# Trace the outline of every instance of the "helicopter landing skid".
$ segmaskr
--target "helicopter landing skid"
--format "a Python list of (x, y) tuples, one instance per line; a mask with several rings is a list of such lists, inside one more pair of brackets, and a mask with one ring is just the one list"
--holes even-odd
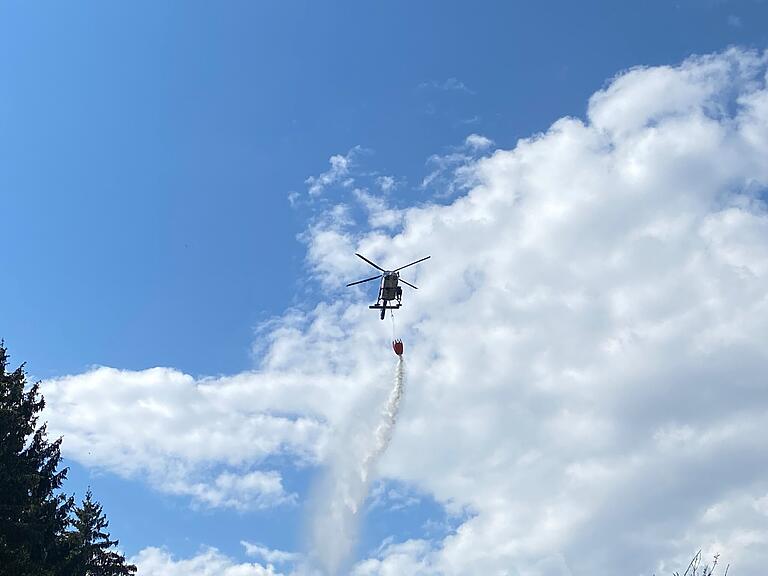
[(385, 316), (386, 310), (393, 310), (398, 309), (402, 306), (400, 302), (394, 305), (381, 304), (377, 302), (377, 304), (369, 306), (369, 309), (380, 309), (381, 313), (380, 317), (382, 321)]

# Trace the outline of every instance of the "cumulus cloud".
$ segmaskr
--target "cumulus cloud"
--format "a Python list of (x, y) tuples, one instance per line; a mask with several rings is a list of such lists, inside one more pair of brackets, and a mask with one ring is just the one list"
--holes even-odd
[(429, 188), (435, 190), (437, 197), (447, 197), (452, 196), (458, 191), (469, 189), (473, 183), (471, 166), (477, 159), (479, 155), (487, 151), (493, 144), (492, 140), (484, 136), (476, 134), (472, 134), (467, 137), (462, 145), (455, 148), (446, 154), (434, 154), (426, 161), (429, 172), (422, 180), (421, 187), (425, 189)]
[(368, 223), (371, 229), (380, 228), (396, 228), (402, 224), (403, 211), (390, 208), (384, 198), (371, 193), (364, 189), (355, 189), (354, 192), (356, 198), (366, 211), (368, 215)]
[[(347, 232), (343, 248), (386, 260), (433, 255), (408, 278), (421, 289), (407, 292), (397, 328), (407, 345), (411, 387), (381, 473), (433, 496), (451, 512), (471, 511), (466, 521), (444, 539), (392, 542), (354, 568), (356, 574), (524, 575), (641, 574), (682, 569), (696, 549), (720, 550), (740, 576), (759, 576), (767, 562), (768, 392), (765, 381), (768, 332), (768, 218), (763, 196), (768, 183), (767, 54), (732, 49), (721, 54), (691, 58), (678, 66), (639, 68), (618, 76), (590, 99), (587, 118), (562, 118), (543, 133), (485, 157), (461, 161), (456, 190), (463, 193), (449, 204), (404, 209), (397, 231)], [(248, 450), (252, 463), (279, 449), (302, 456), (297, 460), (324, 461), (324, 430), (355, 431), (344, 423), (376, 410), (389, 377), (380, 359), (392, 334), (367, 311), (362, 293), (351, 291), (333, 304), (321, 303), (308, 314), (288, 314), (274, 326), (258, 372), (209, 382), (178, 384), (186, 393), (158, 402), (158, 387), (117, 379), (84, 389), (91, 373), (55, 383), (50, 429), (65, 432), (78, 458), (119, 471), (122, 465), (106, 448), (88, 457), (87, 445), (103, 443), (150, 463), (172, 456), (194, 463), (206, 458), (241, 464), (221, 443), (194, 449), (178, 446), (195, 433), (248, 430), (247, 438), (266, 438)], [(309, 236), (311, 261), (330, 261), (339, 245)], [(172, 412), (188, 405), (210, 417), (192, 425)], [(91, 403), (84, 391), (98, 388), (99, 403)], [(167, 372), (138, 373), (149, 383)], [(110, 404), (129, 408), (126, 420)]]
[(66, 437), (65, 455), (85, 464), (112, 471), (126, 477), (147, 477), (154, 486), (168, 493), (191, 496), (200, 504), (213, 507), (221, 506), (243, 509), (289, 503), (296, 497), (286, 493), (277, 471), (252, 470), (270, 456), (284, 454), (299, 462), (316, 462), (322, 450), (326, 428), (324, 413), (314, 411), (310, 398), (318, 389), (287, 376), (283, 379), (255, 374), (243, 374), (233, 377), (197, 380), (176, 370), (157, 368), (141, 371), (124, 371), (101, 367), (83, 374), (46, 381), (43, 386), (49, 403), (46, 415), (52, 429)]
[(411, 540), (398, 544), (387, 544), (380, 549), (375, 558), (368, 559), (356, 565), (352, 572), (353, 576), (369, 576), (406, 574), (410, 575), (427, 576), (439, 574), (434, 567), (431, 557), (434, 553), (428, 541), (421, 540)]
[(363, 150), (360, 146), (355, 146), (344, 155), (338, 154), (331, 156), (329, 160), (330, 168), (326, 171), (317, 176), (311, 176), (307, 178), (305, 182), (308, 186), (308, 192), (311, 197), (319, 196), (328, 187), (339, 183), (348, 187), (353, 184), (354, 179), (349, 177), (352, 164), (355, 156)]
[(222, 554), (216, 548), (208, 548), (191, 558), (177, 560), (166, 550), (153, 547), (143, 549), (139, 554), (130, 559), (130, 562), (136, 565), (141, 576), (282, 576), (270, 565), (264, 566), (257, 563), (238, 563)]
[(244, 541), (241, 541), (241, 544), (245, 549), (246, 554), (251, 557), (255, 557), (261, 559), (270, 564), (281, 564), (297, 562), (302, 557), (298, 554), (269, 548), (265, 546)]
[(387, 193), (391, 192), (397, 186), (397, 182), (393, 176), (380, 176), (376, 178), (376, 184), (378, 185), (382, 192)]
[(477, 134), (472, 133), (465, 140), (465, 146), (473, 150), (483, 150), (488, 148), (493, 145), (493, 141), (487, 137)]
[(207, 482), (191, 483), (187, 480), (178, 479), (171, 481), (166, 480), (162, 487), (169, 492), (175, 494), (192, 496), (199, 502), (210, 507), (225, 507), (246, 510), (250, 508), (265, 508), (277, 505), (296, 502), (296, 494), (285, 494), (280, 474), (275, 471), (263, 472), (259, 470), (245, 473), (224, 472)]
[(767, 529), (752, 535), (737, 522), (717, 521), (703, 532), (697, 517), (715, 502), (736, 497), (755, 498), (765, 493), (764, 424), (768, 403), (762, 368), (768, 355), (764, 344), (768, 329), (768, 280), (765, 273), (768, 217), (757, 189), (765, 186), (768, 121), (764, 55), (731, 50), (721, 55), (692, 59), (677, 67), (638, 69), (621, 76), (591, 99), (587, 123), (570, 117), (556, 122), (548, 132), (471, 165), (478, 185), (450, 206), (424, 208), (406, 215), (406, 232), (396, 239), (405, 247), (420, 246), (434, 257), (411, 304), (419, 308), (438, 300), (450, 303), (437, 314), (424, 311), (414, 321), (414, 382), (409, 406), (386, 462), (386, 474), (428, 487), (440, 500), (466, 502), (478, 513), (444, 541), (431, 562), (441, 574), (522, 572), (540, 564), (590, 574), (651, 571), (659, 558), (684, 556), (713, 541), (715, 533), (746, 543), (738, 552), (741, 567), (756, 574), (764, 553), (758, 543)]
[(402, 509), (419, 504), (421, 500), (418, 496), (410, 492), (407, 487), (398, 485), (397, 483), (381, 481), (372, 487), (368, 498), (370, 503), (369, 509), (379, 508), (377, 507), (385, 508), (391, 511)]
[(274, 457), (300, 468), (324, 461), (330, 429), (352, 410), (361, 397), (376, 393), (376, 387), (363, 387), (359, 383), (378, 373), (386, 386), (388, 371), (384, 366), (372, 369), (364, 356), (348, 355), (348, 347), (373, 356), (381, 341), (381, 333), (355, 331), (364, 313), (342, 301), (334, 305), (323, 304), (310, 316), (297, 311), (271, 321), (261, 337), (264, 343), (259, 370), (229, 376), (198, 379), (168, 367), (134, 371), (97, 367), (85, 373), (44, 381), (41, 388), (47, 400), (46, 415), (52, 434), (64, 436), (63, 455), (93, 468), (109, 471), (128, 478), (143, 478), (157, 489), (170, 494), (192, 497), (195, 505), (245, 510), (296, 502), (296, 495), (285, 490), (278, 470), (271, 468)]
[(307, 263), (315, 278), (327, 290), (332, 290), (340, 284), (338, 279), (353, 274), (355, 267), (347, 256), (354, 251), (355, 238), (352, 231), (355, 222), (351, 215), (351, 210), (349, 206), (344, 204), (336, 204), (331, 208), (324, 211), (308, 228), (299, 238), (307, 244)]

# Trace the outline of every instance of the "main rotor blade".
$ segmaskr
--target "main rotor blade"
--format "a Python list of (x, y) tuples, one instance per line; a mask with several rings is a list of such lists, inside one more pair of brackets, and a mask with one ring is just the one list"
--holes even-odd
[(358, 253), (356, 253), (356, 257), (357, 256), (365, 261), (375, 268), (383, 272), (387, 272), (385, 270), (370, 260)]
[(404, 266), (398, 268), (394, 270), (395, 272), (403, 269), (431, 258), (431, 256), (426, 257), (410, 263)]
[(376, 279), (381, 278), (382, 275), (378, 275), (373, 277), (372, 277), (362, 280), (353, 282), (346, 285), (348, 287), (358, 284), (370, 281)]
[(415, 289), (417, 289), (419, 288), (412, 284), (411, 284), (403, 279), (401, 278), (399, 278), (399, 281), (402, 282), (407, 285)]

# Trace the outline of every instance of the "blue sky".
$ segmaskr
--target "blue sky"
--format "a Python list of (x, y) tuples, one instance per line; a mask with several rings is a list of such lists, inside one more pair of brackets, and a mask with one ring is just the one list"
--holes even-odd
[[(341, 179), (330, 184), (319, 199), (310, 199), (307, 179), (325, 173), (334, 154), (348, 158), (355, 185), (374, 191), (378, 177), (391, 176), (396, 185), (383, 193), (389, 206), (403, 210), (428, 204), (450, 206), (465, 190), (448, 191), (453, 172), (425, 187), (422, 182), (449, 154), (466, 155), (458, 164), (471, 164), (487, 150), (467, 151), (466, 137), (475, 133), (493, 141), (494, 149), (513, 150), (518, 140), (545, 131), (560, 117), (586, 118), (589, 98), (618, 75), (636, 66), (678, 65), (694, 54), (720, 53), (731, 46), (761, 51), (768, 48), (768, 4), (758, 1), (536, 2), (195, 2), (0, 2), (0, 189), (4, 239), (0, 329), (14, 360), (28, 362), (31, 377), (46, 380), (85, 373), (96, 365), (137, 372), (161, 365), (195, 377), (234, 375), (263, 367), (274, 321), (295, 308), (310, 316), (316, 304), (331, 305), (341, 295), (335, 287), (368, 272), (354, 261), (341, 271), (308, 253), (333, 206), (350, 200)], [(235, 561), (246, 561), (241, 539), (288, 551), (302, 551), (306, 500), (318, 466), (276, 453), (257, 461), (260, 468), (279, 471), (286, 492), (298, 495), (295, 503), (242, 511), (196, 504), (189, 495), (169, 494), (138, 472), (122, 474), (106, 464), (67, 454), (71, 468), (68, 490), (82, 494), (89, 483), (102, 503), (129, 557), (150, 546), (163, 547), (180, 559), (211, 545)], [(418, 479), (390, 475), (394, 501), (373, 507), (363, 524), (357, 559), (365, 558), (385, 542), (422, 538), (432, 525), (440, 540), (475, 512), (447, 513), (452, 496)], [(342, 233), (359, 240), (371, 231), (356, 205), (356, 224)], [(418, 274), (424, 277), (441, 264), (434, 260)], [(371, 364), (392, 361), (385, 349)], [(392, 503), (410, 496), (412, 502), (402, 508)], [(311, 276), (320, 267), (331, 276)], [(417, 246), (404, 257), (422, 255)], [(371, 330), (381, 330), (371, 315)]]
[[(136, 369), (168, 364), (198, 374), (226, 373), (250, 367), (249, 346), (254, 325), (294, 303), (301, 277), (304, 247), (294, 239), (306, 226), (304, 214), (290, 210), (286, 194), (305, 189), (304, 179), (325, 170), (328, 157), (359, 145), (372, 150), (365, 166), (405, 180), (397, 200), (407, 203), (424, 199), (416, 187), (425, 175), (425, 160), (476, 131), (507, 147), (565, 115), (584, 115), (586, 98), (615, 74), (631, 66), (674, 63), (693, 53), (708, 53), (733, 44), (760, 47), (767, 43), (763, 2), (660, 2), (615, 5), (609, 2), (522, 4), (491, 2), (472, 3), (234, 2), (214, 6), (206, 2), (107, 4), (90, 1), (76, 4), (2, 2), (0, 59), (4, 80), (0, 95), (0, 172), (6, 213), (22, 216), (6, 219), (7, 267), (16, 271), (2, 287), (4, 300), (15, 303), (4, 312), (3, 325), (17, 357), (30, 359), (31, 369), (41, 377), (76, 371), (95, 363)], [(453, 79), (470, 90), (438, 88)]]

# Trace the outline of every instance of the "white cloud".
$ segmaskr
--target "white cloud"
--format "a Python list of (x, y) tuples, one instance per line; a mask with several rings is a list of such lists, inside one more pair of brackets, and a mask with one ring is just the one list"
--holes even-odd
[(329, 160), (330, 168), (326, 171), (317, 176), (311, 176), (306, 179), (305, 183), (309, 185), (308, 191), (310, 196), (319, 196), (328, 187), (340, 183), (346, 187), (350, 187), (353, 183), (355, 179), (349, 178), (350, 170), (356, 155), (362, 151), (361, 146), (355, 146), (344, 155), (339, 154), (331, 156)]
[(141, 371), (123, 371), (101, 367), (84, 374), (46, 381), (42, 387), (49, 402), (46, 414), (52, 430), (65, 437), (64, 454), (85, 464), (109, 470), (127, 477), (147, 476), (154, 486), (168, 493), (193, 496), (199, 504), (240, 508), (261, 507), (291, 502), (295, 497), (284, 492), (279, 474), (273, 471), (251, 470), (271, 455), (285, 454), (297, 461), (315, 461), (322, 451), (326, 431), (325, 414), (315, 412), (310, 398), (319, 393), (316, 387), (287, 375), (281, 379), (274, 373), (268, 378), (256, 373), (223, 378), (197, 380), (173, 369), (157, 368)]
[(166, 550), (153, 547), (144, 549), (128, 561), (137, 566), (140, 576), (281, 576), (271, 565), (263, 566), (256, 563), (238, 563), (222, 554), (214, 548), (208, 548), (191, 558), (177, 560)]
[(244, 541), (241, 541), (241, 545), (245, 548), (245, 551), (248, 556), (261, 559), (270, 564), (284, 564), (298, 562), (301, 558), (300, 554), (271, 549), (265, 546)]
[(173, 494), (193, 496), (196, 501), (210, 507), (224, 507), (245, 510), (252, 508), (265, 508), (288, 503), (296, 503), (296, 494), (286, 494), (283, 488), (280, 474), (274, 471), (266, 472), (254, 471), (240, 474), (229, 472), (221, 473), (210, 481), (191, 483), (186, 479), (167, 480), (163, 485), (163, 489)]
[(348, 206), (343, 204), (337, 204), (324, 212), (311, 224), (306, 232), (300, 235), (300, 239), (307, 244), (307, 260), (309, 268), (314, 274), (315, 278), (327, 291), (344, 284), (338, 280), (354, 274), (355, 265), (348, 256), (353, 253), (355, 240), (351, 231), (354, 224)]
[(476, 134), (470, 134), (465, 140), (462, 146), (457, 147), (445, 155), (433, 154), (427, 161), (427, 165), (430, 171), (422, 180), (421, 187), (435, 189), (438, 197), (448, 197), (454, 195), (457, 191), (469, 189), (474, 183), (472, 166), (477, 160), (478, 155), (486, 152), (493, 144), (492, 140), (484, 136)]
[[(470, 509), (473, 515), (441, 542), (418, 540), (392, 544), (355, 568), (355, 574), (530, 575), (646, 573), (680, 570), (697, 548), (720, 551), (738, 576), (759, 576), (765, 565), (768, 423), (768, 389), (765, 385), (768, 332), (768, 215), (759, 194), (768, 186), (768, 102), (765, 54), (731, 50), (719, 55), (689, 59), (678, 67), (637, 68), (615, 79), (589, 101), (588, 121), (564, 117), (542, 134), (479, 160), (461, 161), (460, 179), (472, 187), (448, 206), (428, 205), (403, 211), (402, 228), (392, 235), (376, 230), (362, 236), (348, 232), (343, 245), (309, 236), (310, 262), (332, 261), (340, 247), (382, 259), (406, 261), (431, 253), (432, 259), (408, 275), (421, 289), (407, 293), (397, 317), (397, 334), (405, 340), (410, 379), (400, 421), (380, 472), (434, 496), (451, 511)], [(91, 373), (58, 383), (49, 404), (52, 431), (68, 433), (63, 446), (88, 463), (121, 470), (125, 454), (146, 463), (172, 456), (193, 464), (204, 459), (243, 464), (222, 442), (193, 449), (195, 433), (261, 440), (247, 449), (250, 463), (281, 449), (304, 460), (323, 460), (328, 427), (342, 440), (354, 441), (359, 429), (349, 423), (375, 413), (389, 381), (389, 330), (367, 309), (361, 292), (357, 302), (346, 295), (303, 316), (287, 315), (270, 334), (268, 350), (259, 372), (197, 384), (190, 380), (166, 399), (157, 383), (187, 378), (171, 371), (133, 373), (143, 387), (113, 371), (99, 385), (87, 386)], [(209, 418), (180, 418), (188, 408)], [(282, 421), (281, 413), (303, 416)], [(265, 414), (251, 424), (250, 414)]]
[(409, 492), (406, 487), (399, 486), (395, 484), (382, 481), (373, 486), (368, 497), (369, 501), (369, 509), (381, 507), (392, 511), (406, 508), (417, 505), (421, 502), (421, 498)]
[(402, 222), (403, 212), (389, 207), (386, 201), (383, 197), (374, 195), (363, 189), (355, 189), (354, 193), (357, 200), (361, 204), (368, 214), (368, 224), (372, 229), (379, 228), (397, 228)]
[(477, 134), (472, 133), (465, 140), (465, 146), (473, 150), (483, 150), (488, 148), (493, 145), (493, 141), (487, 137)]
[(376, 184), (378, 185), (382, 192), (387, 193), (391, 192), (397, 186), (397, 182), (393, 176), (381, 176), (376, 178)]
[(435, 576), (439, 574), (434, 567), (431, 557), (434, 553), (428, 541), (420, 540), (410, 540), (400, 544), (389, 544), (379, 551), (376, 558), (366, 560), (356, 565), (352, 572), (352, 576), (395, 576), (399, 575), (420, 576)]
[(451, 77), (443, 81), (432, 80), (423, 82), (419, 85), (419, 89), (430, 89), (448, 92), (462, 92), (466, 94), (473, 95), (476, 93), (468, 87), (464, 82), (454, 77)]
[(713, 503), (740, 495), (752, 499), (765, 494), (763, 454), (768, 397), (762, 384), (768, 332), (767, 217), (763, 204), (750, 192), (768, 184), (768, 107), (764, 56), (730, 50), (721, 55), (690, 60), (678, 68), (637, 69), (619, 78), (590, 100), (589, 122), (561, 119), (548, 132), (467, 166), (476, 186), (450, 206), (408, 210), (403, 232), (391, 240), (399, 250), (430, 252), (434, 257), (421, 273), (419, 293), (409, 294), (403, 318), (411, 368), (408, 402), (383, 470), (387, 476), (408, 480), (444, 501), (469, 505), (477, 514), (428, 554), (416, 554), (409, 560), (440, 574), (648, 572), (665, 559), (668, 567), (704, 546), (727, 543), (748, 574), (759, 574), (765, 525), (743, 532), (733, 518), (698, 531), (697, 515)]

